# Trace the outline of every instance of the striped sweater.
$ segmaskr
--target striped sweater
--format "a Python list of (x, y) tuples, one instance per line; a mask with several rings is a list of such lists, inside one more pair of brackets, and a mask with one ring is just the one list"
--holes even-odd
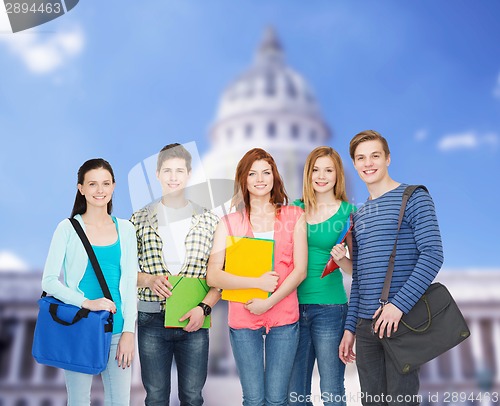
[[(353, 242), (353, 275), (346, 329), (355, 333), (357, 318), (371, 319), (379, 305), (379, 301), (390, 256), (396, 236), (398, 219), (403, 194), (406, 184), (401, 185), (376, 199), (367, 201), (354, 215)], [(443, 252), (441, 238), (433, 202), (428, 193), (421, 189), (417, 189), (408, 201), (399, 235), (394, 269), (388, 301), (405, 313), (411, 309), (432, 282), (443, 263)]]

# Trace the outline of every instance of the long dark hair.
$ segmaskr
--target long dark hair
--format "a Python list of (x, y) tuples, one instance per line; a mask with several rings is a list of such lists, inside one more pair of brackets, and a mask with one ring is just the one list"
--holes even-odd
[[(90, 171), (96, 169), (104, 169), (108, 171), (111, 175), (113, 183), (115, 183), (115, 179), (113, 170), (110, 164), (105, 160), (101, 158), (97, 158), (88, 160), (79, 168), (77, 178), (77, 183), (83, 186), (85, 174)], [(74, 205), (72, 210), (71, 217), (73, 217), (78, 214), (84, 214), (87, 209), (87, 203), (85, 197), (77, 189)], [(112, 211), (112, 197), (107, 205), (107, 211), (110, 215)]]

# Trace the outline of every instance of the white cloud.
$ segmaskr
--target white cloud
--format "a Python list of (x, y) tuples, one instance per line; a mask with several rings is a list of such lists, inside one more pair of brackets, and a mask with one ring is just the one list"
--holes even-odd
[(499, 142), (499, 138), (497, 134), (493, 133), (480, 134), (474, 131), (470, 131), (468, 132), (454, 134), (450, 134), (445, 136), (439, 141), (438, 146), (439, 150), (446, 151), (460, 149), (474, 149), (484, 145), (492, 147), (496, 147)]
[(7, 251), (0, 251), (0, 272), (4, 271), (21, 272), (26, 272), (30, 270), (28, 264), (14, 254), (14, 253)]
[(0, 43), (4, 43), (10, 52), (20, 58), (28, 69), (32, 72), (38, 74), (46, 74), (56, 70), (81, 53), (84, 46), (84, 35), (81, 27), (74, 27), (60, 32), (50, 33), (39, 33), (33, 30), (29, 30), (13, 34), (9, 23), (7, 14), (0, 10)]
[(494, 97), (500, 99), (500, 72), (497, 77), (497, 79), (495, 87), (493, 91), (493, 93)]
[(424, 129), (421, 129), (417, 131), (414, 136), (415, 140), (419, 142), (424, 140), (427, 139), (428, 135), (428, 131)]

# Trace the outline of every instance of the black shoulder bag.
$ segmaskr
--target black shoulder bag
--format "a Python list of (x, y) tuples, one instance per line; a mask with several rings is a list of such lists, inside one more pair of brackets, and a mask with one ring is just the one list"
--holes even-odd
[[(390, 337), (382, 337), (382, 345), (401, 374), (406, 374), (454, 347), (470, 336), (470, 332), (463, 316), (453, 298), (445, 286), (437, 282), (431, 284), (427, 290), (414, 306), (400, 321), (397, 331), (392, 333)], [(427, 192), (427, 187), (420, 185), (407, 186), (404, 192), (398, 220), (398, 226), (396, 240), (391, 254), (380, 301), (383, 307), (387, 303), (394, 266), (398, 236), (408, 200), (416, 189), (421, 188)]]

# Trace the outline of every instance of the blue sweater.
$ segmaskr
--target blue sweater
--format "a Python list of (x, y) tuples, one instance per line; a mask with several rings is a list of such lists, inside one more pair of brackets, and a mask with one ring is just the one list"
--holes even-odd
[[(396, 236), (398, 219), (403, 194), (406, 184), (401, 185), (376, 199), (367, 201), (354, 215), (353, 242), (353, 275), (346, 329), (355, 333), (357, 318), (371, 319), (378, 307), (390, 256)], [(433, 202), (428, 193), (421, 189), (417, 189), (408, 201), (399, 235), (394, 269), (388, 301), (405, 313), (410, 310), (433, 281), (443, 262), (443, 252), (441, 238)]]

